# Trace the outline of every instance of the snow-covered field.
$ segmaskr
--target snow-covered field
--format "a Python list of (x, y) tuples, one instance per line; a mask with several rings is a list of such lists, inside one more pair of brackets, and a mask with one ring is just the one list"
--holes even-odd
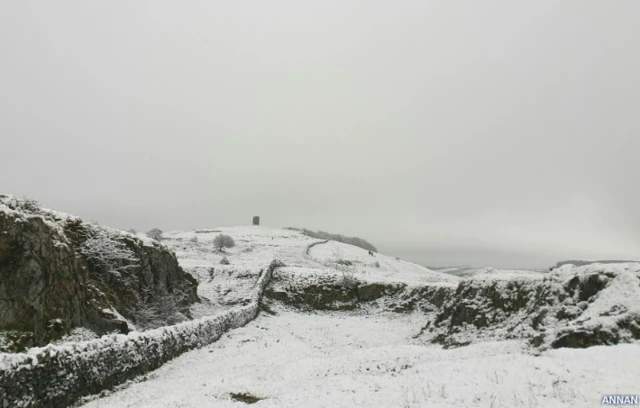
[(434, 271), (422, 266), (378, 253), (370, 255), (368, 251), (354, 246), (332, 241), (325, 244), (314, 245), (309, 252), (309, 258), (332, 268), (343, 266), (344, 261), (350, 262), (357, 276), (361, 277), (366, 280), (408, 282), (456, 282), (460, 279), (452, 275)]
[[(311, 263), (303, 258), (302, 254), (307, 245), (315, 240), (293, 231), (255, 226), (221, 228), (184, 232), (179, 231), (166, 233), (163, 242), (175, 252), (181, 266), (198, 280), (198, 293), (202, 302), (192, 307), (192, 314), (197, 317), (212, 314), (246, 301), (250, 296), (261, 269), (277, 258), (290, 265), (307, 266)], [(213, 249), (213, 239), (220, 234), (232, 235), (236, 245), (221, 254)], [(219, 262), (225, 257), (229, 260), (229, 265), (224, 265)]]
[(228, 333), (216, 343), (178, 358), (149, 375), (146, 381), (137, 383), (86, 404), (87, 408), (144, 407), (237, 407), (245, 405), (231, 397), (238, 394), (261, 399), (252, 406), (261, 407), (582, 407), (599, 406), (602, 394), (638, 394), (640, 374), (640, 347), (633, 345), (554, 350), (538, 356), (530, 355), (520, 342), (486, 343), (450, 350), (416, 344), (411, 338), (420, 327), (420, 318), (398, 315), (358, 316), (341, 313), (300, 314), (284, 311), (275, 316), (264, 314), (245, 327)]
[[(299, 276), (308, 279), (332, 275), (341, 276), (343, 272), (348, 271), (356, 278), (363, 281), (374, 281), (417, 283), (438, 282), (454, 284), (460, 281), (458, 277), (430, 270), (422, 266), (377, 253), (369, 255), (368, 251), (354, 246), (332, 241), (326, 243), (293, 230), (271, 228), (260, 226), (246, 226), (242, 227), (225, 227), (185, 232), (181, 231), (165, 233), (163, 242), (175, 252), (181, 266), (199, 281), (198, 293), (203, 302), (192, 307), (192, 314), (197, 317), (217, 312), (243, 302), (249, 297), (260, 270), (272, 260), (277, 259), (283, 262), (287, 267), (294, 268)], [(223, 253), (219, 253), (213, 249), (213, 239), (220, 234), (231, 235), (236, 245)], [(229, 265), (219, 264), (225, 256), (229, 261)], [(321, 243), (308, 248), (312, 244)]]
[[(302, 312), (277, 304), (275, 314), (263, 313), (248, 325), (225, 334), (218, 342), (178, 357), (138, 382), (130, 383), (84, 404), (87, 408), (147, 407), (240, 407), (250, 403), (257, 407), (598, 407), (604, 394), (640, 394), (640, 347), (638, 343), (613, 346), (539, 351), (520, 340), (485, 342), (448, 350), (423, 342), (418, 334), (428, 318), (420, 313), (392, 313), (364, 307), (352, 312)], [(210, 303), (197, 311), (203, 314), (233, 305), (247, 297), (261, 268), (276, 257), (285, 263), (287, 272), (303, 275), (307, 279), (349, 271), (362, 281), (421, 283), (456, 286), (459, 278), (379, 254), (370, 255), (366, 250), (331, 241), (308, 248), (315, 240), (294, 231), (253, 226), (199, 231), (167, 233), (165, 243), (176, 252), (182, 266), (198, 278), (200, 295)], [(480, 280), (541, 279), (542, 275), (536, 272), (486, 270), (472, 278)], [(237, 245), (225, 254), (213, 253), (210, 242), (219, 233), (231, 234)], [(231, 265), (218, 264), (224, 255)]]

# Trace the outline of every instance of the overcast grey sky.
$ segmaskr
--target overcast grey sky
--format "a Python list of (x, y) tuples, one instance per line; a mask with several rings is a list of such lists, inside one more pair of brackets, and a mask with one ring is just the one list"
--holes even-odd
[(250, 223), (252, 215), (260, 215), (267, 226), (298, 226), (364, 237), (387, 253), (431, 265), (454, 264), (544, 267), (566, 258), (640, 258), (640, 1), (374, 1), (71, 1), (12, 1), (0, 4), (0, 192), (33, 196), (48, 206), (119, 228), (187, 229)]

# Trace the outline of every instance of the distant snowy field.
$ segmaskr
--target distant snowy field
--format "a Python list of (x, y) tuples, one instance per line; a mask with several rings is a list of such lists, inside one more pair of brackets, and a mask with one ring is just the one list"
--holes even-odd
[[(350, 245), (332, 241), (312, 246), (307, 252), (309, 245), (323, 241), (304, 235), (297, 231), (256, 226), (244, 226), (242, 227), (225, 227), (192, 231), (177, 231), (165, 233), (163, 242), (175, 252), (181, 266), (199, 281), (198, 293), (206, 302), (193, 306), (193, 313), (197, 316), (214, 313), (226, 307), (235, 305), (248, 297), (261, 268), (265, 267), (273, 259), (279, 259), (288, 267), (295, 268), (298, 274), (308, 279), (329, 274), (341, 275), (343, 271), (348, 270), (358, 279), (364, 281), (404, 282), (409, 283), (434, 283), (438, 282), (456, 284), (460, 278), (447, 274), (434, 271), (422, 266), (377, 253), (369, 255), (369, 251)], [(236, 246), (219, 253), (213, 250), (213, 239), (220, 234), (227, 234), (234, 238)], [(224, 256), (230, 261), (229, 265), (219, 264)], [(337, 261), (349, 261), (351, 266), (342, 265)]]
[(327, 242), (329, 243), (317, 245), (311, 248), (309, 252), (310, 257), (326, 265), (330, 265), (341, 259), (351, 261), (358, 275), (367, 280), (408, 282), (457, 282), (460, 278), (432, 270), (422, 266), (378, 253), (370, 255), (368, 251), (354, 246), (332, 241)]
[[(604, 394), (640, 394), (640, 347), (638, 343), (585, 349), (562, 349), (539, 352), (518, 341), (487, 342), (449, 350), (421, 343), (415, 338), (427, 319), (419, 313), (401, 314), (366, 309), (355, 312), (322, 312), (302, 313), (278, 307), (276, 316), (264, 313), (248, 325), (225, 334), (218, 342), (175, 359), (147, 376), (145, 380), (128, 384), (84, 404), (87, 408), (146, 407), (240, 407), (249, 402), (258, 407), (597, 407)], [(370, 255), (366, 250), (334, 242), (308, 247), (317, 240), (294, 231), (261, 227), (235, 227), (201, 231), (167, 233), (165, 243), (176, 252), (182, 266), (198, 278), (200, 295), (208, 301), (197, 310), (198, 314), (212, 313), (240, 302), (249, 294), (259, 270), (275, 258), (282, 260), (293, 271), (308, 278), (325, 274), (341, 274), (347, 268), (363, 281), (426, 282), (455, 286), (460, 278), (379, 254)], [(492, 270), (486, 269), (467, 279), (538, 279), (545, 275), (537, 272)], [(212, 239), (219, 233), (231, 234), (237, 245), (225, 254), (214, 253), (211, 248)], [(231, 265), (218, 264), (226, 255)]]
[(542, 270), (538, 269), (534, 270), (520, 269), (504, 269), (489, 267), (456, 266), (449, 267), (432, 267), (432, 269), (438, 272), (445, 273), (463, 278), (472, 277), (476, 275), (485, 275), (490, 274), (494, 275), (499, 274), (513, 275), (526, 274), (540, 274), (548, 272), (548, 269)]

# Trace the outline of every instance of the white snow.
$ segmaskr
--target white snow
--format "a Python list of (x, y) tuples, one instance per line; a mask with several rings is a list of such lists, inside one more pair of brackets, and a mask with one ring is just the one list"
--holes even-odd
[[(312, 244), (323, 241), (305, 235), (298, 231), (257, 226), (241, 226), (239, 227), (224, 227), (194, 231), (175, 231), (165, 233), (163, 243), (175, 252), (181, 266), (199, 280), (198, 293), (205, 302), (192, 306), (192, 314), (196, 317), (211, 314), (240, 303), (249, 296), (254, 282), (260, 270), (273, 259), (281, 260), (288, 267), (281, 273), (290, 273), (294, 270), (296, 278), (310, 282), (326, 276), (342, 276), (343, 271), (348, 271), (361, 281), (372, 281), (418, 283), (434, 282), (454, 284), (460, 281), (458, 277), (434, 271), (424, 267), (377, 253), (372, 256), (365, 250), (354, 246), (333, 241), (312, 246), (307, 255), (307, 248)], [(214, 251), (212, 241), (219, 234), (228, 234), (234, 239), (236, 246), (221, 253)], [(224, 256), (230, 261), (230, 265), (221, 265), (220, 261)], [(352, 262), (352, 266), (337, 264), (337, 260)]]
[(543, 279), (546, 276), (550, 274), (541, 272), (515, 269), (517, 270), (489, 268), (483, 268), (468, 278), (474, 280), (508, 280), (525, 278), (531, 280)]
[[(410, 315), (381, 313), (365, 308), (356, 313), (330, 312), (304, 314), (280, 309), (275, 317), (264, 313), (246, 326), (228, 333), (215, 343), (177, 358), (151, 374), (146, 381), (132, 384), (85, 405), (90, 408), (133, 407), (240, 407), (246, 404), (231, 397), (235, 394), (245, 394), (261, 399), (252, 406), (261, 407), (575, 407), (599, 406), (603, 394), (638, 394), (640, 377), (640, 345), (633, 344), (583, 349), (563, 349), (540, 352), (519, 341), (485, 342), (450, 350), (420, 343), (418, 333), (428, 317), (415, 313)], [(204, 233), (172, 233), (167, 244), (176, 251), (182, 265), (189, 270), (216, 265), (221, 256), (185, 243), (195, 235), (205, 247), (220, 232), (232, 235), (239, 245), (227, 255), (236, 268), (253, 269), (258, 259), (280, 258), (289, 266), (278, 272), (297, 276), (298, 281), (318, 281), (321, 276), (351, 270), (360, 280), (421, 284), (428, 283), (455, 285), (459, 278), (396, 259), (332, 241), (314, 246), (305, 254), (308, 245), (316, 241), (294, 231), (245, 227), (220, 229)], [(625, 296), (625, 312), (633, 313), (640, 298), (640, 287), (632, 284), (640, 264), (557, 268), (552, 276), (566, 281), (575, 275), (592, 273), (603, 268), (616, 274), (611, 288), (588, 308), (592, 312), (609, 310)], [(552, 275), (533, 271), (486, 269), (468, 279), (481, 280), (538, 280)], [(201, 282), (201, 290), (207, 291), (206, 285)]]
[(367, 280), (394, 282), (456, 282), (460, 279), (455, 276), (431, 270), (422, 266), (378, 253), (370, 255), (368, 251), (358, 247), (334, 241), (330, 241), (325, 244), (314, 245), (309, 252), (309, 258), (320, 264), (332, 268), (345, 269), (345, 265), (341, 265), (338, 261), (347, 261), (353, 263), (351, 267), (358, 276), (364, 275)]
[[(276, 315), (262, 314), (246, 326), (228, 332), (217, 342), (182, 355), (136, 382), (126, 384), (100, 398), (88, 399), (84, 406), (90, 408), (143, 407), (239, 407), (247, 405), (232, 396), (242, 394), (259, 398), (254, 407), (578, 407), (599, 406), (603, 394), (640, 394), (640, 344), (541, 351), (529, 347), (524, 341), (489, 341), (449, 350), (423, 342), (418, 334), (428, 319), (427, 315), (382, 312), (374, 308), (362, 308), (356, 312), (330, 312), (302, 313), (276, 307)], [(258, 274), (275, 258), (287, 265), (279, 273), (296, 276), (299, 282), (321, 282), (323, 276), (341, 274), (348, 270), (360, 281), (457, 286), (461, 278), (345, 244), (331, 241), (308, 247), (320, 241), (291, 230), (251, 226), (165, 233), (163, 243), (176, 253), (181, 266), (194, 275), (199, 282), (199, 294), (204, 301), (191, 309), (197, 321), (182, 324), (182, 328), (191, 330), (222, 310), (234, 309), (252, 299)], [(639, 264), (592, 264), (580, 267), (565, 265), (548, 274), (531, 271), (484, 269), (468, 279), (498, 281), (552, 279), (565, 283), (577, 275), (605, 271), (611, 275), (609, 285), (581, 316), (603, 325), (608, 314), (640, 314)], [(107, 337), (86, 342), (46, 347), (47, 351), (57, 353), (74, 352), (91, 353), (94, 348), (115, 347), (114, 343), (163, 335), (171, 327), (149, 332)], [(42, 349), (35, 349), (26, 355), (4, 355), (0, 363), (6, 367), (36, 363)], [(212, 241), (218, 233), (231, 234), (237, 245), (223, 253), (213, 252)], [(220, 258), (227, 256), (231, 265), (220, 265)]]
[(591, 273), (603, 272), (612, 274), (616, 274), (622, 271), (632, 272), (637, 274), (640, 273), (640, 263), (634, 262), (630, 262), (628, 263), (596, 263), (580, 266), (575, 266), (571, 264), (564, 265), (558, 268), (554, 268), (551, 274), (559, 277), (570, 278), (576, 275), (593, 274)]
[(598, 406), (603, 394), (638, 394), (640, 350), (639, 345), (623, 345), (612, 347), (595, 347), (583, 350), (559, 349), (532, 356), (521, 343), (515, 341), (486, 343), (450, 350), (417, 344), (411, 337), (420, 329), (420, 318), (413, 316), (383, 315), (360, 316), (336, 313), (300, 314), (283, 311), (277, 316), (263, 315), (245, 327), (228, 333), (216, 343), (173, 360), (150, 375), (148, 380), (137, 383), (86, 404), (87, 408), (144, 407), (239, 407), (245, 404), (232, 399), (231, 394), (248, 394), (262, 399), (252, 406), (259, 407), (575, 407)]

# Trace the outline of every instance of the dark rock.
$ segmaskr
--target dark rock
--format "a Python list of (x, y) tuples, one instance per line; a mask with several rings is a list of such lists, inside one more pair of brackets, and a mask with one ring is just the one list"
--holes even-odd
[(288, 294), (284, 291), (271, 291), (267, 288), (267, 296), (270, 298), (281, 301), (286, 302), (288, 299)]
[(532, 320), (532, 326), (534, 329), (538, 329), (543, 321), (547, 315), (549, 311), (549, 310), (545, 308), (540, 311)]
[(607, 330), (597, 328), (592, 330), (579, 329), (559, 335), (551, 344), (551, 348), (585, 348), (598, 345), (610, 345), (617, 344), (619, 339), (618, 334)]
[[(25, 333), (22, 347), (44, 345), (68, 333), (75, 327), (87, 327), (99, 334), (113, 332), (128, 333), (128, 324), (109, 310), (114, 310), (126, 317), (135, 320), (137, 308), (146, 301), (163, 294), (180, 294), (181, 307), (186, 308), (197, 299), (197, 280), (180, 268), (174, 254), (161, 244), (147, 245), (131, 235), (84, 222), (78, 218), (35, 208), (26, 209), (16, 198), (0, 195), (0, 330)], [(135, 262), (127, 258), (113, 260), (120, 270), (115, 273), (82, 251), (85, 241), (103, 233), (105, 238), (117, 243), (118, 247), (127, 249), (135, 258)]]
[(605, 288), (609, 280), (607, 276), (599, 273), (596, 273), (588, 275), (575, 276), (565, 284), (565, 289), (571, 296), (575, 296), (577, 292), (577, 301), (585, 301), (589, 300), (601, 290)]
[(574, 319), (579, 316), (582, 312), (582, 309), (576, 306), (565, 306), (558, 310), (556, 314), (556, 318), (560, 320), (570, 319)]
[(538, 347), (542, 345), (544, 343), (545, 335), (544, 333), (541, 333), (536, 335), (529, 340), (529, 343), (534, 347)]
[(377, 282), (372, 283), (366, 283), (360, 284), (357, 288), (357, 296), (360, 301), (370, 301), (378, 299), (394, 291), (387, 285)]
[[(38, 217), (23, 219), (20, 215), (0, 211), (0, 330), (15, 330), (33, 333), (33, 343), (28, 346), (46, 343), (74, 327), (83, 325), (86, 321), (84, 307), (87, 295), (86, 286), (88, 278), (86, 265), (76, 255), (75, 251), (57, 231)], [(57, 319), (61, 322), (54, 327), (49, 324)]]

